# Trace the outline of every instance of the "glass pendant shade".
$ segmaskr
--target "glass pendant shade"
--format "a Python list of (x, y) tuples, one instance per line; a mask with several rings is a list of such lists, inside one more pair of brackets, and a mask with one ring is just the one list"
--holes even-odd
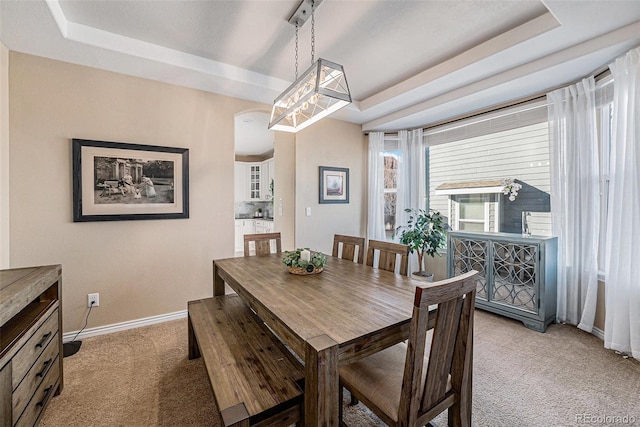
[(268, 129), (289, 132), (296, 132), (312, 124), (352, 102), (343, 66), (320, 58), (274, 101), (270, 122)]

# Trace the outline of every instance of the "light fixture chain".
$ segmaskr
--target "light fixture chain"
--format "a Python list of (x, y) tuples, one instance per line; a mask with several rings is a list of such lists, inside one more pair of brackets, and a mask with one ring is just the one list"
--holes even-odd
[(311, 3), (311, 25), (312, 23), (311, 30), (311, 64), (315, 63), (314, 62), (315, 50), (315, 18), (314, 16), (315, 4), (314, 0), (312, 0)]
[(299, 27), (297, 22), (296, 21), (295, 30), (295, 80), (293, 81), (297, 81), (298, 77), (298, 29)]

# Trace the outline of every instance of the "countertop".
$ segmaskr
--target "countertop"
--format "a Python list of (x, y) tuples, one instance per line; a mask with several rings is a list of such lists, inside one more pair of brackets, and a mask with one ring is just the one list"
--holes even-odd
[(239, 219), (258, 220), (269, 221), (273, 221), (273, 217), (260, 217), (248, 216), (241, 215), (243, 216), (236, 216), (235, 219)]

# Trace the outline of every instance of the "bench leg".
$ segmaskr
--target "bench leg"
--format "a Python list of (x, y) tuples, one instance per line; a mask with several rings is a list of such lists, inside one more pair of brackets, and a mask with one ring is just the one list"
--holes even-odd
[(201, 357), (200, 351), (198, 345), (195, 334), (194, 332), (190, 315), (188, 317), (188, 359), (190, 360), (195, 359)]

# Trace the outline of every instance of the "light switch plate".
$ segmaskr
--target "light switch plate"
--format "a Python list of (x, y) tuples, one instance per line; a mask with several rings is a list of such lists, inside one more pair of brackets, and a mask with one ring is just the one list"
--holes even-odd
[(311, 216), (311, 209), (310, 207), (306, 207), (305, 210), (305, 215), (307, 216)]

